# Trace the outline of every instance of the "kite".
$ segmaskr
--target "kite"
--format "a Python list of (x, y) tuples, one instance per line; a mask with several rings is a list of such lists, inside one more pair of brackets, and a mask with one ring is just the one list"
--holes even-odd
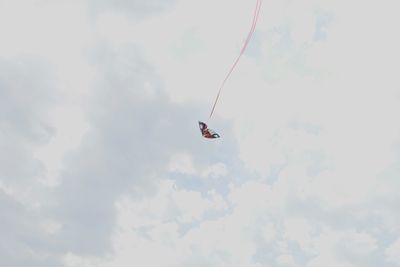
[[(238, 56), (222, 81), (222, 82), (219, 88), (210, 113), (209, 118), (210, 119), (211, 119), (213, 115), (221, 93), (224, 86), (227, 81), (236, 67), (240, 59), (244, 53), (255, 31), (256, 26), (261, 8), (262, 2), (264, 0), (257, 0), (256, 5), (253, 16), (252, 25)], [(206, 124), (202, 122), (199, 122), (201, 132), (204, 137), (209, 138), (217, 138), (220, 136), (219, 135), (209, 129), (208, 128)], [(208, 133), (210, 130), (213, 134), (214, 135), (209, 135)], [(218, 137), (213, 137), (211, 136), (215, 135)]]
[(202, 133), (203, 137), (211, 139), (219, 138), (220, 136), (212, 130), (208, 128), (208, 126), (203, 122), (199, 121), (199, 125), (201, 133)]

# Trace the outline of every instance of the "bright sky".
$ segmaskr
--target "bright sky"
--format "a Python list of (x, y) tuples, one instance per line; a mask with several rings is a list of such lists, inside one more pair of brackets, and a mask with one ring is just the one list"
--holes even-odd
[(0, 0), (0, 266), (11, 267), (266, 267), (304, 266), (309, 267), (400, 267), (400, 126), (399, 122), (400, 106), (400, 43), (398, 1), (265, 0), (255, 34), (248, 48), (224, 89), (213, 119), (207, 123), (223, 137), (217, 140), (202, 139), (197, 124), (198, 120), (206, 120), (221, 81), (238, 54), (250, 27), (256, 0), (68, 0)]

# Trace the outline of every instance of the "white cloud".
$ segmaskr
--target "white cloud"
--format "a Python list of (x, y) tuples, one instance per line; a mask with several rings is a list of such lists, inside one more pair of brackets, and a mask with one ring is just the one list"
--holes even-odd
[(289, 254), (282, 254), (277, 258), (277, 262), (279, 265), (286, 266), (296, 266), (295, 261), (294, 263), (293, 257)]
[(62, 106), (60, 105), (51, 113), (51, 122), (54, 128), (55, 134), (54, 138), (52, 138), (46, 146), (41, 147), (35, 151), (35, 157), (41, 160), (45, 164), (47, 175), (43, 181), (46, 185), (53, 186), (57, 185), (60, 181), (59, 173), (65, 166), (63, 165), (65, 154), (78, 148), (80, 144), (84, 134), (88, 131), (89, 127), (84, 117), (82, 109), (76, 106), (66, 105)]
[(222, 176), (226, 176), (228, 173), (227, 166), (223, 163), (217, 163), (210, 166), (204, 170), (202, 176), (205, 177), (210, 177), (217, 178)]
[(390, 245), (385, 251), (386, 261), (392, 263), (396, 264), (400, 264), (400, 257), (399, 253), (400, 249), (400, 239), (398, 239)]
[(357, 255), (365, 256), (369, 255), (374, 252), (377, 248), (377, 243), (375, 239), (370, 235), (366, 233), (351, 232), (346, 235), (346, 236), (343, 241), (344, 245), (343, 243), (344, 248), (348, 250), (349, 252), (354, 253)]
[(265, 240), (265, 241), (270, 242), (274, 241), (276, 235), (276, 231), (275, 227), (273, 223), (268, 223), (264, 225), (262, 230), (261, 230), (262, 235)]
[(62, 228), (62, 224), (60, 222), (54, 221), (52, 221), (48, 220), (50, 221), (45, 221), (41, 223), (42, 231), (49, 235), (53, 235), (58, 233)]
[(307, 253), (312, 254), (316, 251), (314, 250), (313, 237), (313, 229), (312, 225), (303, 218), (288, 218), (285, 222), (285, 230), (284, 234), (286, 239), (292, 241), (297, 242), (301, 249)]
[(339, 267), (346, 267), (355, 266), (350, 263), (343, 261), (339, 260), (336, 254), (336, 247), (341, 238), (341, 234), (336, 232), (329, 229), (324, 229), (322, 233), (315, 238), (314, 243), (315, 241), (316, 255), (308, 264), (307, 267), (314, 267), (323, 265)]
[(169, 171), (173, 172), (177, 172), (183, 174), (188, 174), (188, 175), (196, 173), (195, 172), (195, 168), (194, 170), (193, 162), (190, 156), (191, 155), (184, 154), (180, 154), (182, 155), (177, 155), (172, 158), (170, 163), (169, 164)]

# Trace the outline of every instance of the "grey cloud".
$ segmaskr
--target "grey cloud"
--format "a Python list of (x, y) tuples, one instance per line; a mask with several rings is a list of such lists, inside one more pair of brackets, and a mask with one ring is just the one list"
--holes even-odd
[[(239, 183), (250, 177), (237, 156), (238, 152), (228, 124), (219, 122), (217, 130), (223, 135), (223, 143), (209, 142), (201, 138), (197, 126), (197, 121), (205, 111), (198, 107), (191, 107), (172, 103), (162, 88), (162, 83), (153, 67), (146, 62), (134, 46), (115, 50), (106, 43), (98, 43), (89, 58), (97, 71), (96, 81), (86, 108), (87, 119), (90, 127), (78, 149), (69, 155), (65, 162), (61, 183), (55, 190), (41, 187), (36, 181), (44, 174), (43, 165), (32, 157), (32, 145), (45, 144), (53, 134), (51, 126), (45, 119), (57, 97), (53, 94), (54, 78), (50, 71), (36, 62), (21, 65), (6, 63), (1, 70), (0, 89), (0, 110), (3, 115), (2, 122), (3, 145), (7, 149), (0, 152), (2, 158), (0, 171), (7, 170), (6, 175), (2, 173), (2, 180), (9, 182), (20, 179), (24, 188), (31, 187), (37, 192), (35, 196), (48, 202), (46, 206), (35, 212), (30, 211), (10, 197), (0, 193), (1, 212), (8, 218), (1, 221), (2, 237), (0, 244), (1, 265), (12, 267), (27, 266), (61, 266), (60, 257), (68, 252), (84, 255), (102, 256), (112, 253), (111, 238), (115, 225), (115, 201), (123, 194), (147, 195), (152, 193), (152, 185), (159, 179), (173, 175), (164, 173), (171, 155), (180, 151), (192, 155), (195, 164), (200, 167), (220, 161), (228, 163), (230, 175), (214, 181), (204, 181), (195, 176), (173, 176), (179, 186), (204, 191), (215, 188), (222, 193), (230, 182)], [(90, 6), (100, 12), (120, 12), (139, 17), (163, 10), (170, 1), (89, 1)], [(61, 223), (60, 231), (52, 235), (46, 235), (40, 227), (47, 220)], [(214, 266), (212, 259), (201, 259), (194, 257), (186, 261), (186, 266)]]
[[(193, 108), (171, 103), (162, 89), (162, 84), (151, 66), (139, 56), (136, 47), (132, 46), (116, 51), (106, 44), (101, 44), (91, 56), (93, 64), (96, 66), (98, 79), (87, 107), (88, 120), (91, 124), (91, 129), (86, 135), (80, 148), (69, 157), (63, 176), (63, 181), (56, 193), (57, 204), (54, 218), (64, 223), (59, 238), (61, 247), (78, 254), (102, 255), (110, 251), (110, 240), (115, 221), (115, 202), (120, 195), (134, 192), (138, 195), (151, 193), (153, 183), (159, 179), (165, 178), (165, 170), (170, 158), (174, 153), (187, 152), (195, 155), (203, 162), (229, 157), (230, 150), (219, 152), (218, 147), (205, 144), (200, 135), (197, 124), (198, 112)], [(209, 153), (215, 156), (208, 157)]]
[(55, 89), (54, 91), (55, 79), (50, 68), (46, 63), (38, 58), (20, 58), (16, 57), (9, 60), (0, 60), (0, 118), (3, 133), (11, 132), (21, 137), (26, 141), (35, 143), (46, 142), (52, 134), (52, 127), (45, 121), (46, 113), (51, 105), (55, 96)]
[(0, 243), (0, 262), (1, 266), (18, 267), (30, 266), (53, 267), (61, 266), (57, 258), (58, 254), (53, 252), (51, 241), (46, 238), (46, 233), (42, 230), (41, 223), (43, 219), (41, 212), (29, 210), (9, 196), (0, 191), (0, 208), (1, 212), (0, 231), (1, 238)]
[[(14, 187), (25, 192), (31, 192), (40, 187), (37, 183), (45, 175), (43, 165), (39, 160), (35, 159), (33, 149), (39, 146), (47, 143), (54, 134), (54, 130), (49, 121), (47, 112), (49, 112), (54, 104), (54, 100), (56, 95), (55, 82), (55, 78), (51, 71), (50, 66), (41, 60), (36, 58), (13, 58), (13, 60), (0, 60), (0, 160), (0, 180), (6, 186)], [(25, 183), (34, 181), (35, 186), (29, 186)]]
[(32, 148), (47, 143), (54, 133), (53, 129), (47, 118), (47, 113), (53, 104), (52, 100), (55, 96), (55, 77), (51, 74), (50, 67), (46, 63), (39, 59), (31, 58), (15, 58), (8, 60), (0, 60), (0, 144), (1, 148), (0, 155), (0, 180), (7, 185), (17, 185), (22, 186), (25, 181), (32, 179), (38, 179), (43, 173), (43, 167), (41, 163), (33, 157)]
[[(1, 265), (13, 267), (26, 266), (61, 266), (61, 257), (69, 252), (84, 255), (102, 256), (112, 253), (110, 238), (115, 225), (115, 201), (124, 193), (139, 195), (152, 194), (154, 182), (167, 176), (165, 171), (171, 155), (180, 152), (193, 154), (195, 162), (203, 166), (231, 158), (233, 153), (231, 146), (235, 141), (226, 134), (226, 147), (221, 149), (222, 144), (218, 145), (203, 140), (198, 130), (197, 121), (200, 116), (200, 108), (175, 104), (170, 101), (156, 72), (139, 54), (136, 47), (132, 46), (116, 51), (106, 43), (98, 42), (89, 58), (97, 72), (96, 81), (85, 111), (90, 128), (83, 139), (81, 146), (65, 158), (61, 184), (56, 189), (44, 187), (39, 181), (46, 175), (44, 164), (34, 157), (34, 150), (49, 141), (54, 134), (48, 115), (56, 103), (61, 100), (56, 91), (56, 79), (49, 66), (39, 60), (23, 59), (13, 62), (0, 62), (0, 96), (1, 126), (0, 177), (3, 184), (17, 189), (16, 194), (21, 193), (24, 200), (37, 202), (40, 206), (33, 211), (21, 204), (18, 196), (5, 194), (1, 189), (0, 203), (2, 214), (8, 218), (0, 221), (2, 236), (0, 243)], [(48, 221), (60, 223), (61, 229), (51, 234), (45, 233), (44, 226)], [(228, 132), (230, 126), (221, 124)]]
[[(55, 77), (47, 63), (38, 58), (17, 57), (7, 60), (0, 60), (0, 182), (7, 191), (0, 190), (0, 208), (1, 212), (0, 229), (0, 266), (58, 266), (53, 258), (47, 256), (49, 245), (43, 237), (40, 221), (45, 218), (33, 206), (44, 204), (43, 200), (45, 189), (40, 181), (46, 175), (43, 164), (34, 157), (33, 150), (38, 147), (48, 142), (54, 133), (51, 124), (48, 120), (47, 114), (53, 106), (56, 93), (55, 86)], [(30, 207), (26, 207), (23, 203), (29, 203)]]

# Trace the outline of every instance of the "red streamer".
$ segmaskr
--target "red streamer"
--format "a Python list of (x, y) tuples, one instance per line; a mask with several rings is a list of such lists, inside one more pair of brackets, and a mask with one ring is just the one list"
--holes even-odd
[(223, 80), (221, 86), (220, 86), (211, 111), (209, 118), (211, 118), (213, 114), (218, 101), (222, 90), (226, 82), (229, 78), (245, 51), (255, 31), (255, 29), (258, 19), (262, 3), (263, 0), (257, 0), (256, 5), (254, 12), (252, 24), (251, 28), (249, 32), (242, 48), (239, 54), (234, 63)]

